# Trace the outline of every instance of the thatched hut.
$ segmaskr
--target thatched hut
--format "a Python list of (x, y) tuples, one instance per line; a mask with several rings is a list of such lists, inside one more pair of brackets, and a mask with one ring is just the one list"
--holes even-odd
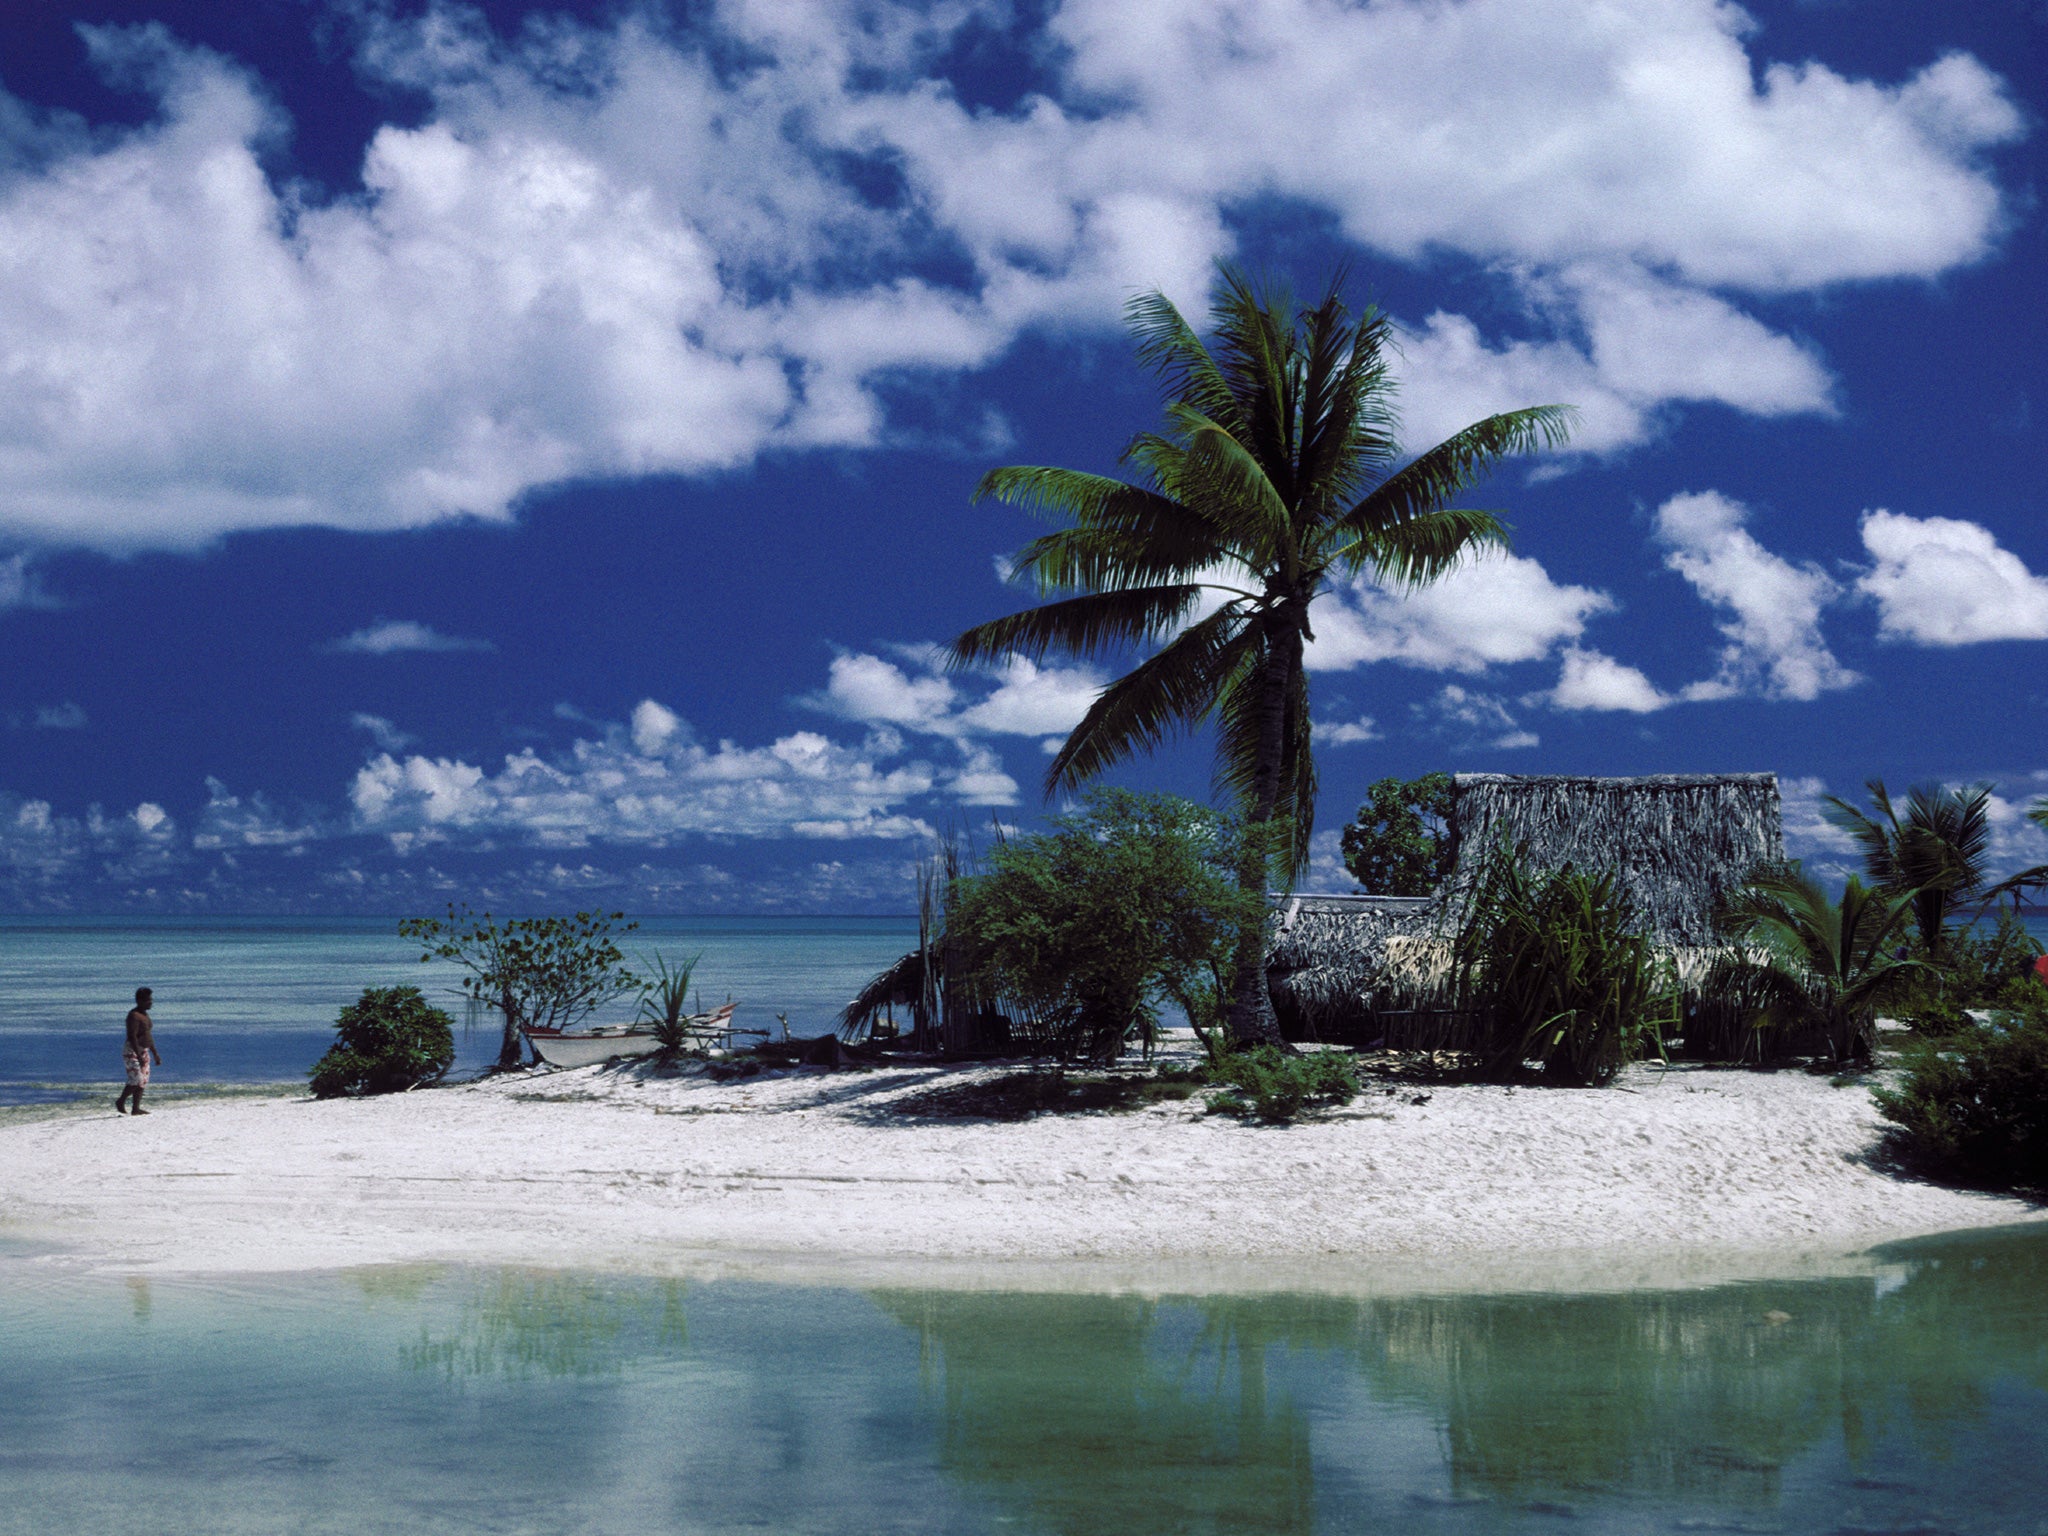
[(1505, 843), (1539, 871), (1571, 866), (1613, 874), (1650, 935), (1673, 954), (1683, 973), (1697, 971), (1718, 948), (1716, 917), (1725, 901), (1756, 867), (1784, 859), (1777, 780), (1773, 774), (1675, 775), (1623, 778), (1470, 774), (1457, 776), (1449, 827), (1455, 850), (1453, 867), (1441, 891), (1429, 898), (1306, 896), (1287, 898), (1276, 907), (1269, 977), (1284, 1029), (1292, 1036), (1422, 1045), (1449, 1044), (1456, 1031), (1441, 984), (1446, 954), (1495, 849)]

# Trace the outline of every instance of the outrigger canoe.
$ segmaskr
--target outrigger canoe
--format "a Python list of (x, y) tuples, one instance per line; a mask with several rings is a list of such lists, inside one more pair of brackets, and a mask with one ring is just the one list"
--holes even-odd
[[(650, 1055), (662, 1048), (650, 1025), (636, 1023), (630, 1026), (600, 1026), (576, 1032), (522, 1025), (522, 1031), (543, 1063), (559, 1068), (585, 1067), (616, 1059), (631, 1059)], [(727, 1035), (735, 1005), (728, 1002), (716, 1010), (686, 1018), (683, 1022), (693, 1040), (706, 1045)]]

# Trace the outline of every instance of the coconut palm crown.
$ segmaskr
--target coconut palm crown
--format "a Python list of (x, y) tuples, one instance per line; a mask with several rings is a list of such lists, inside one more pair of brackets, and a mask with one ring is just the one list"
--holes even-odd
[[(1401, 590), (1440, 578), (1476, 549), (1507, 542), (1498, 514), (1449, 505), (1506, 456), (1564, 443), (1573, 412), (1552, 404), (1489, 416), (1405, 463), (1397, 439), (1392, 324), (1374, 307), (1354, 316), (1340, 297), (1341, 272), (1318, 304), (1298, 307), (1286, 289), (1222, 267), (1212, 295), (1209, 342), (1158, 292), (1134, 298), (1125, 313), (1140, 358), (1162, 381), (1165, 427), (1136, 436), (1122, 455), (1133, 481), (1053, 467), (1019, 466), (990, 470), (975, 492), (1067, 524), (1027, 544), (1013, 563), (1013, 578), (1053, 601), (967, 630), (950, 648), (957, 666), (1010, 656), (1149, 654), (1102, 692), (1053, 758), (1046, 776), (1047, 794), (1071, 788), (1169, 736), (1216, 722), (1215, 782), (1235, 799), (1252, 830), (1243, 883), (1263, 889), (1278, 862), (1289, 884), (1306, 864), (1316, 791), (1304, 657), (1312, 603), (1332, 580), (1361, 573)], [(1239, 1039), (1275, 1034), (1251, 945), (1240, 955), (1232, 1027)]]

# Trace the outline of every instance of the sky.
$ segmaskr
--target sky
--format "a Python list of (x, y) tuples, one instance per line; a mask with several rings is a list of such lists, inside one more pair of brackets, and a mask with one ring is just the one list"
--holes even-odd
[[(2037, 0), (936, 0), (529, 5), (303, 0), (3, 0), (0, 49), (0, 912), (409, 913), (460, 900), (504, 909), (732, 913), (904, 911), (934, 835), (1042, 823), (1044, 765), (1118, 659), (948, 672), (938, 648), (967, 626), (1028, 604), (1002, 563), (1038, 526), (971, 493), (990, 466), (1046, 462), (1108, 473), (1160, 406), (1121, 325), (1128, 299), (1157, 289), (1198, 319), (1220, 260), (1318, 297), (1334, 273), (1398, 324), (1403, 441), (1417, 451), (1491, 411), (1560, 402), (1580, 411), (1570, 444), (1508, 465), (1469, 499), (1506, 515), (1514, 545), (1410, 596), (1347, 579), (1319, 598), (1309, 658), (1322, 793), (1310, 889), (1347, 889), (1335, 837), (1374, 779), (1430, 772), (1780, 774), (1790, 848), (1824, 870), (1847, 867), (1821, 798), (1886, 784), (1991, 782), (1999, 867), (2048, 861), (2026, 809), (2048, 791), (2047, 256), (2042, 200), (2048, 9)], [(1210, 744), (1197, 734), (1115, 780), (1207, 797)]]

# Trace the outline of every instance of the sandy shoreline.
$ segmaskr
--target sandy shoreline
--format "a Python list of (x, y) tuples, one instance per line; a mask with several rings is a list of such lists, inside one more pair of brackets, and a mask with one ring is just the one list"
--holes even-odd
[(1001, 1123), (903, 1118), (890, 1100), (988, 1068), (785, 1073), (727, 1084), (596, 1069), (510, 1078), (377, 1100), (319, 1103), (287, 1096), (170, 1103), (140, 1122), (93, 1110), (0, 1123), (0, 1237), (60, 1264), (161, 1272), (283, 1272), (391, 1263), (463, 1262), (943, 1284), (1184, 1290), (1600, 1288), (1871, 1267), (1871, 1246), (1930, 1233), (2044, 1219), (2030, 1204), (1897, 1179), (1866, 1163), (1880, 1126), (1866, 1090), (1807, 1075), (1644, 1068), (1598, 1093), (1464, 1086), (1378, 1090), (1318, 1124), (1262, 1129), (1202, 1115), (1199, 1103)]

